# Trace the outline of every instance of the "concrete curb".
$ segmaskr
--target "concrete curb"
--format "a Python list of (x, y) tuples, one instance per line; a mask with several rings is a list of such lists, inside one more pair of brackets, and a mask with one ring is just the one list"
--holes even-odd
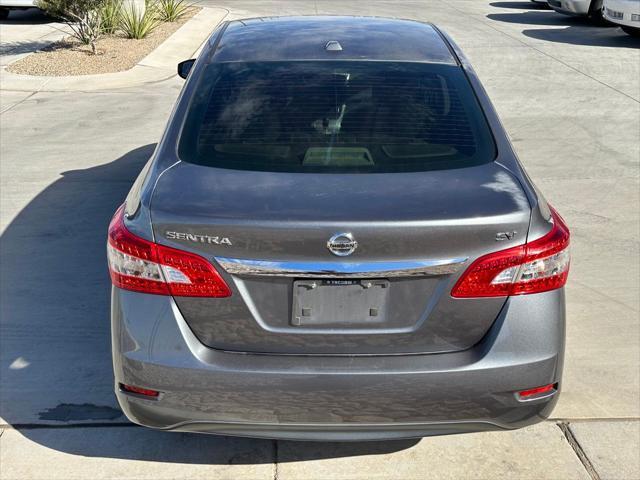
[(42, 91), (92, 91), (123, 88), (165, 80), (176, 75), (176, 66), (180, 61), (194, 57), (214, 29), (229, 13), (228, 9), (218, 8), (204, 8), (131, 69), (122, 72), (76, 76), (59, 77), (22, 75), (8, 72), (4, 66), (0, 71), (0, 90), (25, 91), (33, 92)]

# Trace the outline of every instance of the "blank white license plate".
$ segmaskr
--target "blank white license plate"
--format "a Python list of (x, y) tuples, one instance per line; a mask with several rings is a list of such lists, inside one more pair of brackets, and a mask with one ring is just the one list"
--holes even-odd
[(293, 306), (291, 324), (297, 326), (318, 326), (339, 325), (337, 326), (376, 324), (385, 322), (387, 315), (387, 303), (390, 284), (389, 280), (379, 279), (354, 280), (348, 279), (294, 280), (293, 293)]

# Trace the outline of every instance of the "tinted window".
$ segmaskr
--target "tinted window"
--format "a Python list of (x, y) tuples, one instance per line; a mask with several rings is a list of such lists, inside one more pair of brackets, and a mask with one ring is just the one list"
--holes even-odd
[(457, 168), (490, 162), (495, 157), (495, 146), (488, 126), (467, 80), (459, 67), (447, 65), (379, 62), (316, 62), (221, 63), (208, 65), (196, 90), (181, 137), (179, 150), (182, 161), (223, 168), (264, 171), (346, 173), (365, 172), (405, 172)]

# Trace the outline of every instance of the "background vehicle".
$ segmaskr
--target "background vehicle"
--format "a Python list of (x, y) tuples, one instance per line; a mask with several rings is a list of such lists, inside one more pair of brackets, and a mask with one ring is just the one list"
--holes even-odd
[(197, 61), (182, 62), (178, 72), (188, 78), (160, 144), (109, 227), (108, 254), (112, 282), (112, 334), (116, 396), (130, 420), (153, 428), (308, 440), (397, 438), (521, 427), (543, 420), (551, 412), (560, 392), (564, 346), (564, 286), (568, 273), (569, 229), (527, 178), (487, 96), (467, 59), (447, 35), (428, 23), (380, 18), (314, 16), (251, 19), (226, 23), (210, 38)]
[(602, 4), (603, 0), (548, 0), (548, 4), (556, 11), (564, 14), (586, 16), (597, 22), (602, 21)]
[(5, 19), (9, 16), (10, 10), (15, 9), (19, 9), (36, 8), (36, 0), (0, 0), (0, 19)]
[(636, 37), (640, 36), (640, 0), (604, 0), (603, 9), (603, 15), (606, 20), (620, 26), (628, 34)]

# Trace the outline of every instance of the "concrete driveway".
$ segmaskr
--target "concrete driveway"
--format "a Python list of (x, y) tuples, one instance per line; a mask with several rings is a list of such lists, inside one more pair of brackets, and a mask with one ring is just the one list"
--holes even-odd
[(229, 8), (231, 18), (271, 14), (337, 13), (394, 16), (434, 21), (448, 31), (468, 54), (494, 102), (527, 170), (572, 227), (573, 263), (567, 292), (568, 326), (567, 351), (562, 397), (550, 421), (520, 431), (431, 438), (418, 441), (341, 444), (315, 444), (162, 433), (129, 425), (118, 409), (112, 391), (108, 309), (109, 285), (104, 252), (106, 225), (157, 141), (182, 83), (176, 78), (143, 86), (96, 92), (0, 91), (0, 227), (2, 232), (0, 250), (0, 479), (163, 478), (315, 479), (432, 478), (640, 479), (640, 238), (640, 42), (613, 28), (595, 27), (582, 20), (544, 10), (527, 1), (335, 1), (207, 0), (204, 4)]
[(57, 22), (44, 14), (41, 10), (34, 8), (25, 10), (11, 10), (8, 19), (0, 21), (0, 66), (4, 66), (36, 50), (44, 47), (68, 35), (69, 30), (65, 24)]

